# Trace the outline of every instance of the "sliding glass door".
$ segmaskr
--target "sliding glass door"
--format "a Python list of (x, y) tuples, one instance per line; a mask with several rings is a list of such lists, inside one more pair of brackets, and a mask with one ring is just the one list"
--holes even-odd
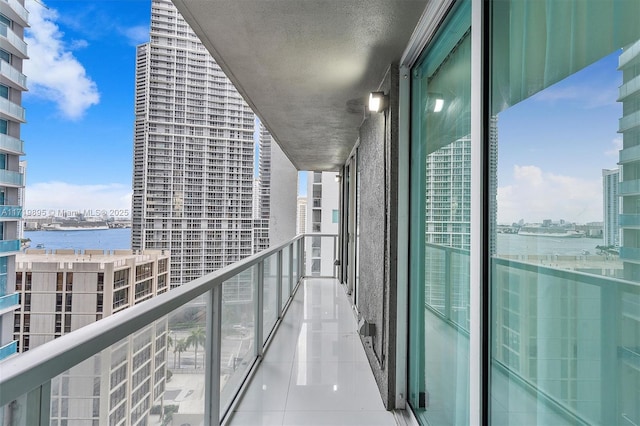
[(448, 425), (469, 424), (469, 267), (471, 199), (470, 186), (471, 167), (470, 110), (471, 78), (470, 1), (460, 1), (455, 4), (444, 24), (413, 70), (412, 81), (411, 201), (410, 262), (409, 402), (422, 423)]

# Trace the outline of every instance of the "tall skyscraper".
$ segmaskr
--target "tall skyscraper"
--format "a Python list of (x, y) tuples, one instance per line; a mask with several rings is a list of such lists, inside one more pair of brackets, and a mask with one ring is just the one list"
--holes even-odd
[(171, 256), (171, 287), (178, 286), (252, 254), (254, 242), (252, 209), (254, 142), (254, 114), (173, 5), (170, 0), (152, 0), (150, 42), (137, 47), (136, 76), (133, 194), (132, 205), (132, 249), (169, 249)]
[(28, 24), (28, 12), (24, 7), (24, 0), (0, 1), (0, 84), (0, 209), (1, 213), (0, 218), (0, 360), (16, 353), (17, 344), (13, 339), (13, 312), (18, 306), (18, 295), (15, 291), (15, 255), (20, 250), (19, 225), (22, 215), (19, 192), (24, 186), (24, 177), (20, 172), (20, 157), (23, 153), (23, 142), (20, 138), (20, 127), (25, 121), (25, 111), (21, 106), (22, 92), (26, 90), (26, 78), (22, 73), (23, 61), (27, 59), (27, 46), (24, 40), (24, 29)]
[(610, 170), (602, 169), (603, 185), (603, 228), (604, 244), (614, 246), (619, 244), (619, 195), (618, 191), (620, 174), (618, 169)]
[(469, 137), (464, 137), (448, 144), (426, 156), (426, 169), (427, 173), (426, 186), (425, 209), (427, 213), (426, 219), (425, 238), (425, 243), (438, 244), (468, 250), (470, 249), (470, 234), (471, 200), (470, 192), (471, 178), (471, 141)]
[(619, 131), (623, 138), (623, 148), (619, 154), (620, 176), (619, 192), (621, 207), (621, 213), (619, 217), (619, 224), (621, 231), (620, 258), (623, 262), (624, 278), (633, 281), (640, 281), (640, 216), (640, 186), (637, 179), (640, 175), (640, 119), (640, 104), (638, 100), (637, 78), (640, 73), (640, 68), (637, 64), (640, 60), (640, 39), (623, 50), (619, 58), (619, 70), (622, 71), (623, 83), (620, 88), (618, 101), (623, 104), (623, 116), (619, 121)]

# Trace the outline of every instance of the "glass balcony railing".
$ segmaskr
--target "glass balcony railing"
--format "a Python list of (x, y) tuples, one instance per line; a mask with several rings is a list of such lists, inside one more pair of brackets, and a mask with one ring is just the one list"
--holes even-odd
[(22, 219), (22, 207), (18, 206), (2, 205), (0, 208), (0, 220), (5, 219)]
[(0, 347), (0, 362), (6, 358), (17, 353), (17, 342), (13, 341), (8, 344), (4, 346)]
[(0, 312), (1, 312), (13, 306), (18, 306), (19, 304), (19, 297), (18, 293), (12, 293), (14, 294), (3, 295), (5, 296), (0, 296)]
[(4, 24), (0, 23), (0, 36), (2, 36), (9, 42), (9, 46), (6, 46), (12, 53), (22, 57), (23, 59), (27, 59), (27, 44), (16, 34)]
[(640, 111), (636, 111), (619, 119), (619, 133), (625, 132), (638, 126), (640, 126)]
[[(519, 395), (518, 414), (524, 425), (538, 416), (541, 402), (552, 411), (557, 424), (621, 424), (619, 414), (636, 410), (637, 387), (640, 379), (640, 336), (637, 332), (640, 327), (640, 286), (636, 283), (614, 278), (494, 257), (491, 261), (492, 302), (491, 309), (492, 334), (491, 351), (492, 399), (498, 401)], [(439, 318), (443, 326), (435, 326), (429, 345), (429, 353), (448, 353), (456, 345), (469, 339), (469, 293), (467, 288), (455, 286), (461, 279), (444, 279), (452, 276), (468, 274), (469, 252), (427, 243), (425, 256), (428, 262), (426, 272), (442, 279), (429, 279), (425, 291), (425, 307), (432, 319)], [(454, 401), (458, 396), (453, 387), (444, 387), (439, 395), (440, 401)], [(640, 259), (640, 249), (627, 249), (631, 258)], [(621, 247), (621, 258), (626, 249)], [(492, 408), (498, 410), (499, 403)]]
[(0, 241), (0, 253), (8, 253), (13, 252), (20, 251), (21, 246), (20, 244), (20, 240), (2, 240), (4, 241)]
[(25, 27), (28, 23), (29, 13), (26, 8), (22, 5), (16, 0), (0, 0), (0, 4), (4, 4), (10, 6), (7, 8), (3, 7), (2, 12), (11, 19), (15, 21), (21, 21), (20, 24)]
[(640, 214), (620, 214), (618, 217), (620, 227), (633, 227), (640, 226)]
[(0, 170), (0, 185), (9, 186), (15, 186), (20, 187), (24, 186), (24, 175), (18, 172), (6, 170)]
[(619, 155), (619, 160), (621, 164), (629, 162), (634, 161), (640, 160), (640, 144), (632, 147), (620, 150)]
[(25, 122), (25, 109), (19, 105), (12, 102), (7, 99), (0, 97), (0, 114), (3, 114), (18, 121)]
[(619, 195), (627, 195), (640, 193), (640, 180), (630, 180), (632, 181), (628, 181), (620, 182), (618, 191)]
[(19, 155), (24, 155), (24, 144), (22, 140), (0, 133), (0, 150), (3, 151)]
[(307, 249), (317, 238), (329, 240), (324, 256), (334, 261), (337, 235), (303, 235), (231, 265), (51, 341), (0, 363), (0, 407), (6, 417), (29, 419), (29, 413), (41, 413), (39, 424), (50, 424), (63, 420), (62, 409), (66, 413), (93, 413), (82, 420), (89, 424), (217, 424), (225, 419), (238, 395), (275, 332), (307, 267)]
[(630, 80), (619, 88), (619, 95), (618, 102), (622, 101), (623, 99), (636, 93), (640, 90), (640, 76), (636, 76), (636, 77)]
[(22, 88), (26, 89), (27, 85), (27, 80), (26, 76), (6, 62), (1, 60), (0, 61), (0, 74), (10, 81)]
[(620, 247), (619, 251), (619, 255), (621, 260), (631, 261), (635, 263), (640, 263), (640, 248), (628, 247)]

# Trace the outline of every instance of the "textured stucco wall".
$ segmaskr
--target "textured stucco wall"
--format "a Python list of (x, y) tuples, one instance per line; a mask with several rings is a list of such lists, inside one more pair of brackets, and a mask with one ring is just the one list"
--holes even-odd
[(357, 294), (359, 311), (362, 318), (376, 325), (375, 336), (363, 338), (363, 342), (385, 405), (389, 409), (394, 409), (395, 377), (395, 350), (396, 282), (397, 199), (398, 127), (397, 113), (398, 109), (398, 68), (394, 65), (389, 68), (380, 87), (389, 97), (389, 108), (383, 113), (371, 113), (360, 128), (359, 162), (360, 180), (360, 225), (359, 270), (360, 280)]

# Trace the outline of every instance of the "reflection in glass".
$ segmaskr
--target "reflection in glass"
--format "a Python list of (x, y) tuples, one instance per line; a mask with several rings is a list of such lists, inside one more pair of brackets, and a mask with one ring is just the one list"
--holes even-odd
[(417, 223), (416, 230), (411, 233), (411, 269), (410, 373), (410, 402), (422, 423), (444, 425), (469, 424), (469, 283), (471, 152), (470, 125), (471, 63), (470, 2), (459, 2), (441, 31), (436, 37), (414, 71), (413, 90), (414, 131), (412, 146), (412, 226)]
[(527, 2), (519, 0), (493, 2), (492, 11), (492, 136), (499, 147), (490, 154), (490, 181), (494, 184), (491, 210), (497, 214), (491, 224), (491, 424), (571, 424), (640, 425), (640, 409), (636, 399), (640, 393), (640, 251), (640, 229), (634, 221), (640, 214), (640, 187), (635, 182), (640, 176), (639, 84), (640, 66), (640, 2), (603, 2), (598, 0), (550, 2)]

